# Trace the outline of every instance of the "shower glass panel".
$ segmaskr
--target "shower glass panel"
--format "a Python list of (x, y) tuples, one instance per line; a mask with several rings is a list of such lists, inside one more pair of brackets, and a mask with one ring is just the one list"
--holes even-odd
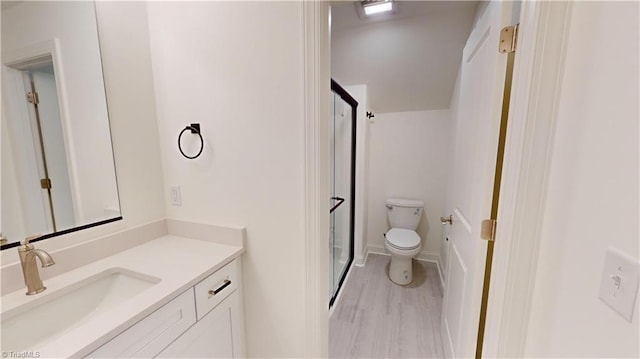
[(330, 151), (331, 164), (330, 169), (331, 188), (330, 217), (330, 245), (331, 249), (330, 282), (330, 305), (332, 305), (345, 278), (353, 259), (353, 228), (355, 156), (355, 121), (357, 102), (343, 89), (336, 83), (332, 81), (330, 132), (331, 136)]

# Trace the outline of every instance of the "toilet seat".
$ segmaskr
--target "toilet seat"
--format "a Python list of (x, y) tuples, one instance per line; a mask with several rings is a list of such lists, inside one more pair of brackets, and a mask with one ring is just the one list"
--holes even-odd
[(386, 241), (390, 246), (399, 250), (410, 250), (418, 248), (421, 244), (421, 240), (419, 236), (415, 231), (406, 229), (398, 228), (393, 228), (385, 234)]

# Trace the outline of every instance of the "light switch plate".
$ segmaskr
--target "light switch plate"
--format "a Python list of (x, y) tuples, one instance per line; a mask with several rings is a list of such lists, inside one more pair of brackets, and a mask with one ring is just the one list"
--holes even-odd
[(635, 259), (612, 247), (608, 247), (606, 254), (603, 273), (601, 281), (599, 298), (628, 321), (632, 321), (633, 315), (640, 279), (640, 263)]
[(181, 206), (181, 195), (180, 186), (171, 186), (170, 189), (170, 200), (171, 204), (177, 206)]

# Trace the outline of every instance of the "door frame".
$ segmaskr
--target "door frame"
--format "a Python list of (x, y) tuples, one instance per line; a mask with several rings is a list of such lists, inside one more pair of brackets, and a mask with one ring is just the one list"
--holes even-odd
[[(545, 200), (564, 64), (565, 49), (568, 38), (572, 5), (568, 2), (523, 2), (520, 17), (518, 46), (514, 68), (509, 120), (504, 158), (499, 211), (483, 350), (483, 357), (519, 357), (523, 355), (538, 260), (541, 224), (543, 219)], [(326, 357), (328, 353), (328, 309), (323, 303), (328, 283), (328, 214), (328, 149), (329, 137), (327, 120), (329, 105), (330, 53), (329, 2), (314, 1), (302, 3), (304, 42), (305, 142), (305, 273), (307, 284), (305, 292), (307, 357)]]
[(328, 327), (329, 307), (326, 302), (329, 291), (329, 200), (330, 195), (329, 176), (329, 127), (330, 91), (329, 1), (305, 1), (301, 3), (302, 10), (304, 84), (304, 149), (304, 202), (302, 206), (304, 213), (304, 238), (301, 239), (304, 246), (305, 306), (305, 357), (328, 357)]
[(521, 10), (518, 42), (515, 57), (509, 119), (504, 157), (496, 236), (483, 349), (483, 357), (523, 357), (524, 353), (537, 267), (546, 196), (561, 88), (564, 71), (565, 50), (567, 46), (572, 10), (572, 2), (531, 2), (523, 1)]

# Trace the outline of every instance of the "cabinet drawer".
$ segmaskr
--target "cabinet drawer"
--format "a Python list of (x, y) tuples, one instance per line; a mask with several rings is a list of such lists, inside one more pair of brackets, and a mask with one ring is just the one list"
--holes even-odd
[(203, 280), (195, 286), (195, 296), (197, 319), (200, 320), (210, 311), (237, 288), (238, 280), (237, 274), (238, 272), (238, 260), (233, 261)]
[(145, 358), (154, 357), (196, 322), (193, 288), (190, 288), (175, 299), (157, 310), (111, 340), (86, 357), (90, 358)]

